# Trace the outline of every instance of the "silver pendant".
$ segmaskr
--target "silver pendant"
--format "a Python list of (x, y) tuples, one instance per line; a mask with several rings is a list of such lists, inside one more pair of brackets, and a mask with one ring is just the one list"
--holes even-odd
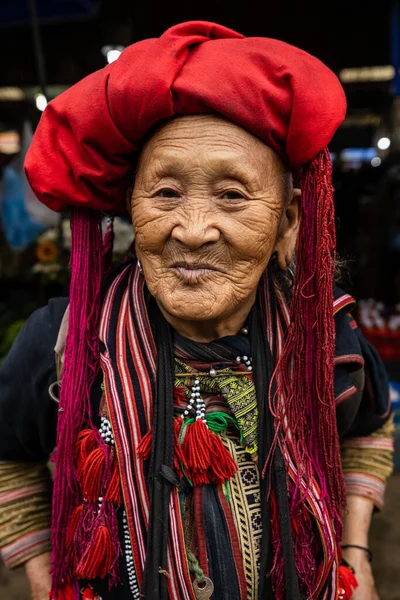
[(196, 579), (193, 584), (194, 592), (197, 600), (210, 600), (211, 597), (214, 591), (214, 585), (212, 581), (206, 576), (203, 584), (199, 584)]

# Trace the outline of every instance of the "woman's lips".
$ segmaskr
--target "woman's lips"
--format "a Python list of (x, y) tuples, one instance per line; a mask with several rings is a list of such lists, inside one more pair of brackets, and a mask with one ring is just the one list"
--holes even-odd
[(194, 282), (205, 276), (213, 274), (217, 272), (221, 272), (221, 270), (213, 265), (206, 263), (188, 263), (180, 262), (172, 265), (172, 268), (176, 270), (183, 279)]

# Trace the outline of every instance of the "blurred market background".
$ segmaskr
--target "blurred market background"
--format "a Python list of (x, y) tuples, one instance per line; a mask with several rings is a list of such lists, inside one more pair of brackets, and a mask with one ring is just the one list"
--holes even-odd
[[(216, 21), (249, 35), (274, 37), (299, 46), (317, 56), (335, 71), (344, 85), (348, 100), (348, 116), (330, 145), (334, 167), (338, 232), (338, 251), (347, 264), (346, 289), (358, 299), (357, 317), (360, 325), (384, 358), (390, 376), (392, 400), (397, 413), (396, 468), (400, 471), (400, 3), (388, 0), (355, 2), (347, 0), (318, 1), (220, 0), (145, 0), (0, 0), (0, 360), (7, 352), (20, 327), (34, 309), (45, 304), (50, 297), (68, 294), (69, 213), (56, 215), (41, 206), (30, 191), (23, 173), (23, 159), (41, 115), (49, 101), (83, 77), (117, 59), (124, 47), (138, 40), (159, 35), (168, 27), (180, 21), (198, 19)], [(371, 546), (375, 553), (374, 569), (381, 600), (400, 600), (400, 474), (390, 481), (385, 511), (374, 519)], [(29, 596), (22, 571), (8, 573), (0, 565), (0, 598), (6, 600), (27, 600)], [(133, 239), (130, 223), (120, 220), (116, 224), (116, 259), (127, 251)]]

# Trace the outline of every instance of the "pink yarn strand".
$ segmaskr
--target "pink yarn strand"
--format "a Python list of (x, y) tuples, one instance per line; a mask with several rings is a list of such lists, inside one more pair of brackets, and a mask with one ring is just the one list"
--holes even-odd
[[(291, 305), (291, 317), (284, 348), (275, 373), (277, 392), (270, 400), (271, 411), (275, 415), (276, 431), (282, 432), (284, 442), (289, 448), (297, 470), (297, 479), (292, 496), (292, 512), (296, 512), (296, 505), (305, 499), (315, 476), (322, 494), (335, 521), (337, 540), (341, 535), (341, 516), (345, 501), (344, 483), (341, 465), (338, 435), (336, 425), (336, 408), (334, 398), (334, 354), (335, 332), (333, 309), (333, 288), (335, 256), (335, 234), (333, 193), (329, 152), (324, 148), (313, 162), (303, 168), (301, 175), (302, 198), (301, 207), (301, 224), (297, 247), (295, 280)], [(301, 481), (306, 483), (306, 492), (302, 491)]]
[[(100, 290), (102, 274), (102, 237), (98, 214), (88, 209), (74, 209), (71, 218), (72, 241), (71, 262), (70, 309), (64, 368), (62, 379), (57, 432), (56, 468), (53, 495), (52, 526), (52, 588), (50, 597), (55, 600), (65, 581), (71, 579), (72, 575), (66, 557), (66, 537), (68, 526), (73, 510), (80, 500), (73, 449), (79, 432), (87, 422), (91, 423), (90, 390), (97, 373), (99, 364), (99, 346), (97, 330), (100, 312)], [(74, 597), (78, 600), (79, 595), (76, 591)]]

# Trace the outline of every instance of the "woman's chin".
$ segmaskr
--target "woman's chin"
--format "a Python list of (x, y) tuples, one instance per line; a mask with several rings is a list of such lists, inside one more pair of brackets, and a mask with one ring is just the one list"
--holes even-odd
[(198, 293), (184, 294), (178, 293), (176, 289), (172, 294), (167, 294), (162, 298), (157, 299), (158, 304), (163, 311), (177, 320), (188, 321), (206, 321), (219, 320), (226, 311), (226, 305), (221, 296), (217, 300), (213, 294), (207, 294), (203, 289)]

